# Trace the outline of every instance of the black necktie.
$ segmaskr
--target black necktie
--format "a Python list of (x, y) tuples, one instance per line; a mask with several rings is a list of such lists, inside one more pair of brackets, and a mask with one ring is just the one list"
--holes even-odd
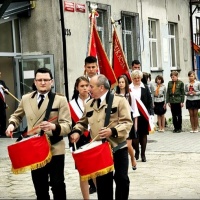
[(40, 94), (40, 100), (38, 104), (38, 108), (40, 108), (42, 103), (43, 103), (44, 99), (44, 95)]
[(97, 107), (99, 108), (101, 103), (101, 99), (99, 99), (101, 98), (97, 99)]

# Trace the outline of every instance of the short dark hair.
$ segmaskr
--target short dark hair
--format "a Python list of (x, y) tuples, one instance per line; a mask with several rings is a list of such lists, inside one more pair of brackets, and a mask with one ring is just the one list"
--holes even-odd
[(97, 63), (97, 61), (96, 57), (92, 56), (89, 56), (85, 58), (85, 65), (88, 63)]
[(139, 60), (133, 60), (132, 62), (132, 66), (134, 66), (134, 64), (138, 64), (136, 65), (141, 64)]
[(155, 82), (156, 84), (158, 79), (161, 80), (161, 83), (165, 83), (164, 82), (163, 76), (159, 75), (157, 75), (155, 79)]
[(38, 72), (39, 73), (49, 73), (51, 79), (53, 79), (53, 77), (52, 73), (50, 69), (46, 68), (42, 67), (44, 68), (38, 68), (35, 73), (35, 78)]

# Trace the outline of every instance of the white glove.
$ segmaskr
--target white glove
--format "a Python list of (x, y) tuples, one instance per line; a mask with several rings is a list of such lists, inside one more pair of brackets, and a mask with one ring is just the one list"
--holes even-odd
[(4, 92), (8, 92), (8, 89), (4, 89)]
[(1, 88), (4, 88), (3, 85), (0, 85)]

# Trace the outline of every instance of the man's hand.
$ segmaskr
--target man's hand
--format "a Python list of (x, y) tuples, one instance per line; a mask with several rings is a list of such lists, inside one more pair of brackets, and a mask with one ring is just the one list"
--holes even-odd
[(99, 133), (100, 139), (109, 138), (112, 134), (112, 132), (110, 128), (103, 128), (99, 131), (98, 135)]
[(15, 128), (13, 124), (11, 124), (7, 127), (6, 134), (8, 137), (12, 137), (13, 131)]
[(43, 123), (42, 121), (40, 125), (39, 125), (42, 131), (43, 130), (44, 132), (54, 130), (56, 129), (56, 125), (52, 123), (47, 121), (43, 121)]
[(70, 142), (73, 143), (77, 143), (80, 137), (79, 133), (76, 133), (76, 132), (70, 135)]

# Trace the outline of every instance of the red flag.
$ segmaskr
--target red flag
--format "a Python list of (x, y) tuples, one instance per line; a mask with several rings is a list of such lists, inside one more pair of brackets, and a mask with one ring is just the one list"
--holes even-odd
[[(111, 84), (111, 88), (115, 87), (117, 84), (117, 80), (115, 76), (114, 72), (111, 66), (105, 51), (103, 47), (98, 33), (95, 26), (93, 24), (93, 30), (91, 36), (93, 38), (92, 41), (96, 43), (95, 44), (91, 44), (92, 47), (96, 46), (96, 52), (99, 66), (100, 74), (102, 74), (106, 76), (110, 82)], [(90, 55), (95, 52), (93, 49), (93, 52), (91, 51)]]
[(113, 38), (113, 68), (116, 78), (117, 78), (123, 74), (126, 74), (128, 79), (129, 79), (130, 82), (131, 80), (131, 78), (129, 72), (129, 68), (127, 63), (122, 49), (116, 32), (116, 30), (114, 27)]

